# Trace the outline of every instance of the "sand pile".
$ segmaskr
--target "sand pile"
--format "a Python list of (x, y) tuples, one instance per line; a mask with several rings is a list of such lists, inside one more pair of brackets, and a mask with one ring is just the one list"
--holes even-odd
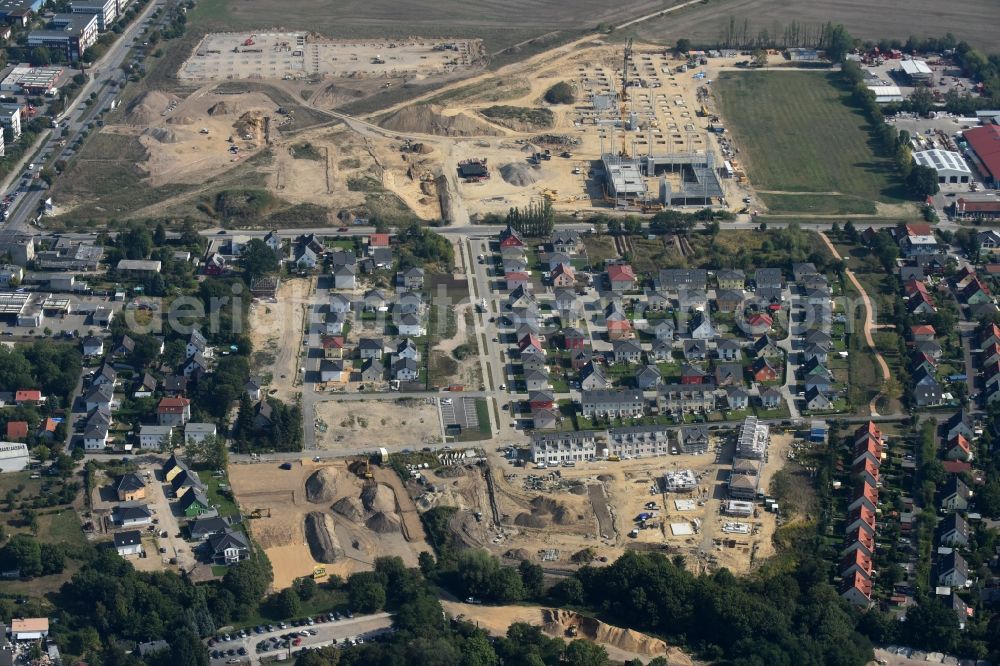
[(365, 522), (367, 528), (376, 533), (383, 534), (397, 532), (401, 532), (400, 519), (394, 514), (390, 514), (383, 512), (377, 512)]
[(175, 133), (171, 130), (163, 128), (149, 128), (142, 133), (148, 135), (155, 139), (157, 142), (168, 144), (177, 142), (178, 140)]
[(152, 125), (160, 121), (164, 113), (171, 107), (176, 105), (180, 100), (176, 96), (158, 91), (150, 91), (139, 95), (130, 103), (126, 109), (123, 120), (128, 124), (147, 126)]
[(395, 495), (392, 489), (387, 486), (380, 484), (367, 485), (362, 491), (361, 496), (361, 501), (365, 509), (369, 511), (391, 513), (395, 512), (396, 508), (396, 504)]
[(194, 124), (195, 120), (192, 117), (184, 115), (177, 115), (179, 116), (174, 116), (167, 119), (167, 124), (184, 125), (189, 125)]
[(611, 626), (593, 618), (558, 609), (542, 609), (544, 625), (543, 630), (551, 635), (563, 636), (567, 627), (576, 626), (580, 637), (602, 644), (613, 646), (622, 650), (653, 656), (668, 655), (668, 646), (664, 641), (633, 630)]
[(225, 115), (229, 113), (229, 107), (225, 101), (220, 101), (207, 109), (207, 114), (210, 116)]
[(521, 187), (529, 186), (535, 183), (538, 179), (534, 172), (534, 168), (527, 164), (508, 163), (500, 167), (499, 171), (503, 180), (509, 184)]
[(334, 468), (326, 467), (313, 472), (305, 482), (306, 498), (308, 502), (318, 504), (324, 504), (333, 501), (336, 497), (336, 473)]
[(343, 497), (332, 505), (332, 510), (341, 516), (353, 522), (361, 522), (364, 517), (364, 509), (359, 499), (352, 497)]
[(424, 104), (418, 104), (406, 107), (390, 114), (383, 119), (380, 124), (384, 128), (403, 133), (415, 133), (445, 136), (501, 135), (501, 131), (488, 125), (488, 124), (461, 113), (450, 116), (443, 115), (441, 106)]
[(305, 516), (305, 534), (312, 558), (318, 562), (329, 563), (336, 561), (345, 554), (336, 539), (334, 522), (330, 515), (320, 512), (311, 512)]

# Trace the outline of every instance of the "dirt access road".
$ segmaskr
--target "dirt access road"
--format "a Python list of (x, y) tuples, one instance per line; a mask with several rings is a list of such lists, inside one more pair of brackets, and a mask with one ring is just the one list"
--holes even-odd
[(304, 308), (308, 308), (313, 286), (312, 279), (288, 279), (280, 285), (275, 303), (263, 300), (251, 304), (249, 319), (249, 332), (254, 349), (259, 350), (255, 355), (259, 363), (255, 361), (254, 371), (264, 376), (271, 375), (267, 387), (278, 399), (289, 400), (294, 392), (302, 346)]
[[(845, 269), (845, 273), (861, 296), (865, 307), (864, 335), (866, 343), (871, 350), (879, 366), (884, 383), (890, 379), (889, 369), (886, 361), (876, 347), (872, 333), (875, 327), (873, 306), (869, 297), (859, 281), (850, 269)], [(836, 248), (823, 231), (816, 231), (826, 245), (836, 260), (844, 260)], [(878, 398), (883, 394), (879, 393), (871, 401), (869, 407), (871, 416), (879, 416), (876, 407)]]

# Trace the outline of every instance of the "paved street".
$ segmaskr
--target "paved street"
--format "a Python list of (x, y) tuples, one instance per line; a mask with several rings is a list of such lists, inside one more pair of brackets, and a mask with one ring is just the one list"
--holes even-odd
[[(11, 171), (12, 178), (4, 189), (4, 194), (20, 194), (10, 209), (8, 218), (0, 228), (0, 239), (31, 231), (30, 227), (37, 215), (41, 202), (49, 196), (47, 189), (36, 186), (29, 190), (22, 189), (20, 177), (27, 163), (32, 162), (36, 163), (36, 171), (60, 159), (68, 159), (72, 154), (72, 146), (88, 123), (94, 121), (102, 110), (108, 107), (113, 99), (120, 94), (120, 90), (127, 77), (121, 68), (146, 20), (156, 8), (165, 6), (162, 2), (150, 2), (100, 60), (88, 69), (90, 79), (79, 92), (76, 103), (64, 111), (57, 119), (65, 127), (60, 130), (51, 130), (43, 136), (41, 148), (35, 152), (28, 152), (19, 168)], [(90, 97), (91, 93), (96, 93), (97, 97), (89, 106), (82, 103)], [(48, 154), (47, 160), (39, 158)], [(166, 11), (159, 20), (164, 20)]]

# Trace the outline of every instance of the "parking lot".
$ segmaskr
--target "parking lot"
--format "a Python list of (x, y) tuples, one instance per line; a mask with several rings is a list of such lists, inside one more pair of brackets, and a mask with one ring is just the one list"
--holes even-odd
[(341, 645), (348, 641), (361, 642), (385, 632), (391, 628), (391, 617), (387, 612), (360, 616), (321, 615), (311, 619), (258, 627), (231, 634), (225, 634), (209, 639), (209, 653), (213, 664), (230, 663), (259, 664), (263, 658), (270, 660), (287, 658), (298, 651), (331, 645)]
[(478, 429), (479, 422), (474, 398), (463, 397), (463, 398), (442, 398), (440, 405), (442, 420), (446, 427), (450, 425), (457, 425), (461, 427), (463, 431), (472, 429), (473, 430)]

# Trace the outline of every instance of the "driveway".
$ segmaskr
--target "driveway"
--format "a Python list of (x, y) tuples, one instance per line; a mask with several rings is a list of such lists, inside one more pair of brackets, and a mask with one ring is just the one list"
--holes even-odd
[[(159, 469), (152, 465), (143, 465), (140, 469), (141, 474), (148, 471), (146, 501), (155, 519), (159, 519), (157, 535), (167, 532), (166, 538), (156, 536), (154, 550), (147, 552), (148, 560), (161, 561), (163, 570), (175, 566), (184, 571), (191, 572), (197, 564), (192, 548), (181, 538), (180, 519), (174, 512), (168, 497), (170, 486), (161, 480)], [(171, 558), (176, 558), (177, 565), (170, 565)], [(165, 553), (160, 553), (159, 548), (167, 549)]]

